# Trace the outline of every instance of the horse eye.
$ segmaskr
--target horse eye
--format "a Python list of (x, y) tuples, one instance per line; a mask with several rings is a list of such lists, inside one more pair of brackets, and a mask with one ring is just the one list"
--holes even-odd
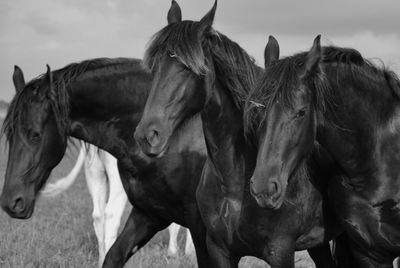
[(302, 110), (298, 111), (298, 112), (295, 117), (298, 118), (304, 117), (306, 113), (306, 111), (305, 110)]
[(32, 132), (30, 136), (30, 140), (33, 142), (37, 142), (40, 141), (41, 137), (41, 134), (39, 132), (33, 131), (35, 132)]
[(32, 90), (33, 94), (36, 95), (38, 94), (39, 86), (37, 85), (35, 85)]

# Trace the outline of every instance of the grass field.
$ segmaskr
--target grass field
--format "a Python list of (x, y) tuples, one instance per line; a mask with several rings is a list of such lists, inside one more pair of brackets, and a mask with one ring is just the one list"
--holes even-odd
[[(0, 268), (60, 267), (64, 268), (88, 268), (97, 267), (97, 244), (92, 224), (91, 213), (92, 205), (82, 172), (76, 183), (69, 189), (56, 198), (38, 200), (33, 217), (28, 220), (20, 220), (12, 219), (4, 212), (0, 210)], [(161, 231), (147, 245), (131, 258), (126, 267), (178, 268), (196, 267), (195, 256), (186, 256), (168, 257), (167, 252), (168, 231)], [(53, 172), (52, 179), (66, 175), (74, 163), (76, 152), (71, 152)], [(7, 152), (2, 141), (0, 151), (0, 188), (2, 190), (7, 158)], [(241, 260), (240, 267), (269, 267), (264, 262), (255, 258), (247, 257)], [(314, 267), (306, 252), (302, 252), (296, 256), (296, 267)], [(179, 238), (182, 251), (184, 246), (184, 232), (181, 231)], [(130, 208), (126, 208), (124, 223)]]

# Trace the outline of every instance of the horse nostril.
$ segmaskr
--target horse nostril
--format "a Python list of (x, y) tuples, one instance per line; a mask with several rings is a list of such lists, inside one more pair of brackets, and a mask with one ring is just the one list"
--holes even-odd
[(278, 191), (278, 186), (277, 182), (272, 182), (267, 185), (267, 187), (266, 192), (268, 196), (272, 196), (276, 194)]
[(253, 177), (252, 179), (251, 177), (250, 182), (250, 192), (253, 196), (257, 196), (256, 191), (254, 189)]
[(159, 137), (159, 132), (156, 130), (150, 130), (146, 138), (147, 138), (147, 142), (153, 147), (154, 147), (158, 146), (160, 142)]
[(19, 197), (14, 200), (14, 205), (13, 203), (12, 209), (14, 212), (19, 213), (23, 211), (24, 211), (25, 207), (25, 205), (24, 201), (22, 197)]

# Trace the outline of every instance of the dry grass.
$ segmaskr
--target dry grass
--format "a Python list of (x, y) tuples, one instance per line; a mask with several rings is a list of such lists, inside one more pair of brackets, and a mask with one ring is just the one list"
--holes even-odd
[[(4, 212), (0, 210), (0, 267), (4, 268), (59, 267), (66, 268), (83, 267), (88, 268), (97, 267), (97, 250), (96, 239), (92, 225), (91, 213), (92, 205), (82, 173), (76, 184), (56, 198), (39, 200), (32, 218), (28, 220), (20, 220), (12, 219)], [(146, 246), (131, 258), (126, 267), (183, 268), (196, 267), (195, 256), (186, 256), (168, 257), (167, 252), (167, 241), (168, 235), (167, 231), (161, 231)], [(72, 166), (74, 161), (74, 157), (68, 157), (63, 160), (53, 173), (53, 177), (59, 177), (66, 174)], [(255, 258), (243, 258), (239, 267), (268, 267), (265, 263)], [(7, 155), (2, 143), (0, 162), (0, 189), (2, 188)], [(300, 253), (297, 257), (297, 267), (313, 267), (306, 253)], [(181, 232), (179, 238), (182, 251), (184, 246), (184, 232)], [(125, 214), (126, 218), (129, 210), (127, 209)]]

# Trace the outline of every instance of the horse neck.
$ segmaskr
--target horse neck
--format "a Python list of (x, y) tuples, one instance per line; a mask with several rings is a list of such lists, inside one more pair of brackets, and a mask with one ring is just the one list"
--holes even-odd
[(247, 146), (243, 132), (242, 112), (237, 108), (233, 102), (229, 92), (216, 82), (216, 87), (210, 90), (210, 96), (201, 114), (206, 143), (209, 162), (214, 174), (218, 177), (221, 188), (224, 192), (225, 196), (237, 196), (242, 194), (245, 183), (246, 163), (249, 158), (246, 155)]
[[(377, 154), (381, 154), (382, 140), (383, 136), (397, 136), (400, 140), (400, 135), (392, 132), (393, 124), (397, 125), (397, 130), (400, 126), (400, 109), (399, 100), (393, 97), (393, 93), (386, 83), (370, 83), (369, 87), (365, 83), (360, 83), (346, 76), (338, 78), (336, 72), (332, 69), (328, 69), (328, 76), (330, 81), (331, 89), (334, 94), (332, 102), (334, 105), (334, 112), (330, 114), (330, 120), (322, 120), (318, 126), (317, 139), (333, 156), (350, 177), (354, 177), (366, 174), (376, 173), (379, 168), (377, 161)], [(395, 143), (391, 146), (397, 146), (400, 152), (400, 146)]]
[(104, 74), (97, 76), (90, 76), (86, 79), (80, 79), (72, 83), (68, 89), (70, 106), (70, 135), (74, 137), (95, 145), (111, 153), (120, 160), (126, 159), (129, 163), (134, 156), (141, 158), (134, 164), (138, 164), (144, 159), (142, 154), (133, 137), (133, 132), (139, 122), (146, 99), (148, 90), (150, 87), (151, 79), (150, 75), (144, 73), (126, 73), (126, 71), (122, 74), (117, 72)]

